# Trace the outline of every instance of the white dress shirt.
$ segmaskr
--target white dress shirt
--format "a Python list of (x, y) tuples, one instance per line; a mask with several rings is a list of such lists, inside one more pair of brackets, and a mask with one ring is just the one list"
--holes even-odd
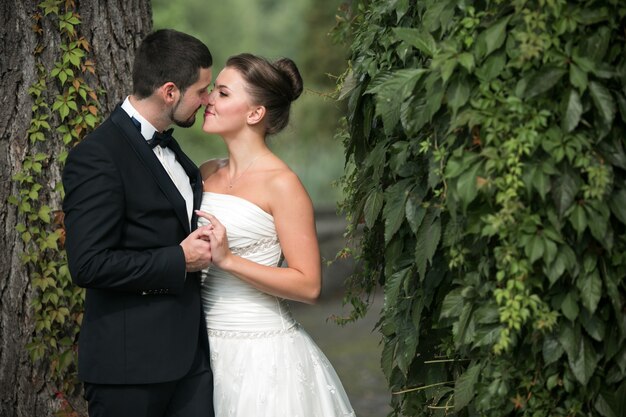
[[(193, 191), (190, 184), (190, 180), (183, 168), (177, 160), (174, 152), (170, 149), (159, 146), (154, 146), (153, 151), (161, 163), (163, 167), (179, 191), (186, 203), (187, 213), (190, 225), (193, 207)], [(141, 134), (146, 140), (150, 140), (157, 129), (137, 112), (130, 102), (129, 97), (126, 97), (121, 107), (132, 118), (134, 117), (141, 125)]]

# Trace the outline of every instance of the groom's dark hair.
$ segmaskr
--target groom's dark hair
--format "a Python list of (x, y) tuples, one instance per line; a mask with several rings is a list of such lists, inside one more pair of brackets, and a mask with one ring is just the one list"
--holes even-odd
[(133, 95), (139, 98), (149, 97), (157, 88), (168, 82), (173, 82), (182, 93), (191, 85), (198, 80), (200, 68), (210, 68), (212, 64), (212, 56), (207, 46), (195, 37), (172, 29), (161, 29), (150, 34), (143, 40), (136, 52), (133, 68)]

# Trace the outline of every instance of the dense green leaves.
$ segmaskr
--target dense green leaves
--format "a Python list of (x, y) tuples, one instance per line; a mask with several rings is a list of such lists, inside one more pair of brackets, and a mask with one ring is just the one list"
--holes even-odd
[(456, 381), (454, 393), (454, 405), (456, 410), (460, 410), (467, 406), (475, 395), (475, 386), (478, 380), (480, 369), (480, 365), (472, 365)]
[[(348, 234), (360, 240), (361, 271), (351, 279), (366, 293), (383, 284), (385, 299), (379, 327), (383, 337), (382, 366), (393, 393), (394, 416), (541, 416), (624, 415), (624, 401), (612, 393), (626, 391), (626, 210), (626, 62), (625, 45), (626, 3), (610, 0), (574, 2), (570, 1), (457, 2), (438, 0), (386, 2), (357, 0), (345, 20), (351, 34), (350, 80), (359, 80), (362, 86), (351, 90), (346, 147), (345, 209), (352, 219), (363, 219), (364, 227), (353, 227)], [(359, 307), (358, 291), (348, 296)]]

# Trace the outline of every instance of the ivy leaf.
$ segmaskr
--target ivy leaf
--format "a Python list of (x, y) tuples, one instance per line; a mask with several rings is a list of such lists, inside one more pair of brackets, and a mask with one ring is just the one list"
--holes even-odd
[(542, 201), (545, 201), (545, 197), (550, 190), (551, 184), (550, 185), (549, 175), (546, 174), (543, 169), (536, 169), (532, 177), (532, 184), (533, 186), (541, 196)]
[(558, 360), (563, 354), (564, 350), (557, 338), (552, 335), (546, 335), (543, 342), (542, 353), (546, 366)]
[(414, 86), (426, 70), (421, 69), (403, 69), (396, 71), (391, 74), (387, 73), (373, 80), (366, 92), (367, 93), (376, 93), (376, 115), (382, 116), (383, 122), (383, 127), (386, 134), (390, 135), (400, 119), (400, 111), (403, 101), (412, 94)]
[(576, 282), (577, 287), (580, 291), (581, 302), (590, 314), (593, 314), (596, 310), (602, 294), (602, 283), (597, 268), (594, 271), (588, 274), (579, 276)]
[(56, 233), (52, 233), (47, 236), (45, 240), (46, 244), (47, 247), (51, 249), (58, 250), (58, 245), (57, 243), (59, 239), (59, 235)]
[(401, 118), (400, 120), (405, 133), (409, 137), (419, 132), (422, 127), (428, 123), (430, 118), (426, 109), (426, 104), (423, 98), (418, 98), (413, 96), (402, 104), (400, 112)]
[(396, 27), (397, 28), (392, 28), (392, 30), (397, 39), (404, 41), (413, 46), (427, 56), (432, 57), (435, 53), (437, 49), (437, 45), (435, 40), (431, 34), (426, 31), (412, 28)]
[(584, 25), (591, 25), (609, 19), (609, 14), (608, 9), (605, 7), (589, 8), (585, 7), (580, 9), (580, 13), (576, 14), (576, 21)]
[(577, 354), (574, 358), (570, 357), (569, 360), (569, 364), (573, 374), (580, 383), (584, 386), (586, 386), (595, 370), (600, 358), (595, 351), (593, 345), (589, 342), (588, 342), (586, 337), (582, 336), (580, 338), (578, 350)]
[(383, 203), (383, 194), (377, 187), (371, 191), (366, 200), (364, 208), (364, 218), (366, 226), (370, 228), (373, 227), (374, 223), (378, 216), (382, 207)]
[(394, 354), (397, 342), (392, 340), (385, 343), (382, 350), (381, 359), (381, 368), (387, 379), (390, 380), (393, 368), (394, 358)]
[(471, 401), (475, 394), (475, 386), (477, 382), (480, 371), (480, 364), (474, 364), (469, 367), (457, 380), (455, 383), (454, 396), (454, 403), (455, 411), (459, 411), (468, 405)]
[(492, 304), (485, 304), (481, 306), (475, 311), (474, 316), (476, 322), (480, 324), (492, 324), (499, 323), (499, 313), (496, 303)]
[(573, 291), (569, 291), (565, 297), (561, 305), (561, 310), (566, 318), (572, 321), (576, 320), (578, 316), (579, 312), (579, 307), (576, 300), (576, 297)]
[(405, 213), (406, 211), (406, 217), (410, 227), (413, 233), (416, 234), (424, 218), (426, 213), (426, 209), (421, 205), (422, 197), (412, 192), (407, 199)]
[(539, 71), (531, 77), (524, 93), (524, 98), (529, 99), (546, 92), (555, 86), (560, 80), (566, 72), (564, 69), (556, 67), (551, 67), (547, 66)]
[[(445, 92), (443, 81), (439, 78), (434, 80), (427, 88), (426, 94), (428, 98), (426, 105), (427, 114), (429, 120), (434, 116), (441, 106), (443, 97)], [(433, 75), (434, 77), (437, 75)]]
[(570, 208), (573, 203), (579, 188), (575, 177), (571, 170), (566, 170), (555, 178), (552, 189), (552, 198), (560, 216), (563, 216), (566, 211)]
[(469, 98), (470, 94), (470, 88), (467, 80), (465, 77), (455, 76), (451, 82), (447, 90), (446, 96), (448, 104), (452, 109), (453, 118), (456, 117), (457, 110), (467, 102)]
[(417, 333), (419, 334), (419, 331), (421, 322), (422, 312), (424, 309), (424, 302), (421, 296), (416, 302), (412, 303), (411, 312), (411, 321)]
[(580, 315), (581, 323), (586, 332), (595, 340), (601, 342), (604, 338), (606, 327), (604, 321), (599, 318), (595, 315), (589, 313), (586, 309), (582, 309)]
[(612, 124), (616, 111), (616, 105), (608, 89), (601, 84), (595, 81), (591, 81), (589, 84), (589, 88), (592, 99), (594, 103), (595, 107), (605, 123), (610, 126)]
[(460, 64), (469, 72), (467, 73), (472, 73), (473, 70), (475, 65), (475, 62), (473, 54), (466, 52), (462, 52), (464, 53), (459, 54), (458, 59), (459, 64)]
[(440, 240), (441, 236), (441, 221), (439, 215), (439, 210), (429, 206), (425, 218), (420, 227), (416, 236), (417, 242), (416, 241), (415, 257), (418, 270), (421, 279), (423, 279), (425, 275), (427, 263), (431, 262)]
[(385, 243), (389, 243), (394, 234), (397, 232), (405, 217), (405, 205), (408, 194), (407, 186), (408, 180), (403, 180), (388, 188), (384, 194), (385, 203), (384, 201), (383, 215), (385, 219)]
[(463, 288), (456, 288), (451, 291), (447, 294), (443, 300), (440, 314), (440, 318), (452, 318), (460, 316), (463, 306), (463, 301), (462, 292)]
[(409, 8), (409, 0), (398, 0), (398, 1), (395, 8), (396, 10), (396, 21), (399, 22), (404, 15), (405, 15)]
[(39, 219), (46, 223), (50, 223), (51, 218), (50, 217), (51, 208), (48, 205), (44, 205), (40, 207), (38, 214)]
[(603, 26), (592, 32), (591, 36), (585, 37), (580, 47), (582, 51), (581, 55), (591, 60), (597, 64), (602, 62), (607, 52), (611, 36), (611, 31), (607, 26)]
[(574, 89), (572, 89), (566, 94), (565, 105), (563, 106), (562, 123), (561, 125), (564, 132), (568, 133), (575, 129), (578, 124), (579, 124), (583, 109), (579, 93)]
[(464, 152), (461, 157), (462, 158), (451, 157), (448, 162), (446, 166), (445, 173), (446, 178), (449, 179), (455, 178), (465, 172), (467, 168), (465, 168), (477, 160), (481, 157), (476, 153)]
[(608, 245), (607, 248), (610, 248), (611, 242), (608, 241), (607, 236), (607, 232), (609, 232), (609, 223), (610, 211), (606, 204), (597, 204), (597, 202), (591, 202), (585, 205), (587, 216), (590, 219), (589, 226), (592, 235), (595, 239)]
[(385, 307), (389, 308), (397, 305), (399, 300), (398, 299), (400, 289), (404, 281), (408, 278), (410, 274), (411, 268), (406, 268), (399, 271), (390, 276), (385, 282), (384, 287)]
[(599, 394), (596, 398), (594, 405), (595, 410), (603, 417), (619, 417), (623, 416), (626, 411), (626, 408), (624, 408), (624, 412), (618, 413), (616, 410), (619, 406), (614, 405), (616, 396), (612, 393), (607, 391)]
[(488, 82), (497, 77), (498, 77), (504, 68), (506, 63), (506, 56), (504, 52), (498, 52), (488, 57), (482, 65), (476, 71), (476, 75), (481, 82)]
[(544, 253), (545, 247), (544, 240), (540, 235), (534, 234), (528, 243), (525, 247), (525, 252), (528, 257), (530, 262), (533, 263), (538, 259), (542, 257)]
[(454, 13), (454, 3), (447, 1), (432, 1), (434, 2), (429, 2), (426, 10), (423, 15), (422, 22), (423, 26), (430, 32), (434, 32), (441, 27), (445, 28), (447, 23), (448, 26), (455, 20), (453, 19)]
[(560, 246), (555, 258), (548, 268), (544, 269), (544, 273), (547, 275), (551, 286), (561, 277), (565, 270), (567, 265), (566, 253)]
[(463, 204), (464, 209), (474, 200), (477, 194), (477, 173), (481, 166), (481, 163), (475, 164), (469, 169), (460, 176), (459, 176), (456, 187), (459, 198)]
[(626, 382), (623, 381), (616, 391), (612, 387), (606, 386), (602, 386), (595, 402), (594, 407), (603, 417), (621, 417), (626, 415)]
[(503, 18), (479, 34), (476, 43), (476, 53), (481, 59), (490, 55), (494, 51), (504, 44), (507, 34), (506, 27), (512, 15)]
[(372, 171), (371, 178), (374, 183), (379, 182), (385, 165), (386, 165), (386, 159), (387, 148), (385, 142), (380, 142), (366, 157), (363, 164), (364, 168), (372, 167)]
[(574, 329), (569, 323), (565, 322), (561, 324), (559, 333), (558, 338), (559, 342), (564, 349), (570, 361), (574, 359), (578, 352), (578, 348), (581, 335), (579, 329)]
[(409, 324), (403, 327), (401, 332), (402, 338), (399, 339), (396, 352), (396, 358), (398, 367), (406, 377), (408, 373), (409, 368), (415, 356), (415, 352), (417, 347), (418, 341), (417, 335), (413, 326)]
[(588, 82), (588, 74), (575, 64), (573, 62), (570, 66), (569, 76), (570, 80), (570, 83), (580, 91), (580, 93), (584, 92), (587, 88)]
[(569, 217), (570, 222), (579, 235), (582, 234), (587, 227), (587, 220), (584, 207), (580, 205), (576, 204), (572, 212)]
[(464, 345), (470, 344), (474, 340), (475, 332), (475, 323), (473, 315), (474, 306), (470, 303), (465, 303), (463, 307), (461, 314), (457, 322), (453, 326), (453, 335), (456, 348), (459, 348)]

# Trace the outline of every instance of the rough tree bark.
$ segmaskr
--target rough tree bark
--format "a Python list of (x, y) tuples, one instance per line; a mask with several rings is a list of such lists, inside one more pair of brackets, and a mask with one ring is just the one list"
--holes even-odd
[[(60, 181), (61, 168), (54, 157), (62, 148), (62, 142), (55, 130), (58, 120), (51, 119), (52, 129), (47, 140), (33, 149), (27, 134), (30, 122), (32, 101), (27, 89), (37, 78), (34, 52), (40, 41), (43, 45), (43, 61), (49, 72), (60, 56), (58, 47), (60, 40), (56, 20), (42, 15), (41, 24), (43, 31), (39, 36), (33, 31), (34, 15), (42, 13), (37, 0), (1, 0), (0, 5), (0, 218), (0, 363), (0, 417), (51, 417), (58, 406), (53, 396), (53, 389), (46, 384), (46, 368), (40, 364), (32, 364), (25, 348), (33, 331), (32, 313), (29, 306), (34, 295), (29, 282), (29, 273), (19, 259), (23, 247), (21, 239), (15, 229), (16, 224), (24, 221), (15, 207), (7, 203), (7, 198), (19, 192), (11, 176), (20, 171), (25, 156), (39, 151), (52, 156), (46, 169), (50, 190)], [(131, 88), (131, 71), (134, 50), (140, 41), (152, 28), (150, 0), (96, 0), (75, 3), (82, 22), (77, 31), (86, 38), (93, 48), (91, 58), (95, 63), (96, 76), (87, 80), (93, 88), (101, 88), (105, 93), (100, 97), (101, 111), (105, 117)], [(60, 196), (51, 192), (40, 195), (52, 209), (60, 209)], [(81, 399), (75, 399), (82, 409)]]

